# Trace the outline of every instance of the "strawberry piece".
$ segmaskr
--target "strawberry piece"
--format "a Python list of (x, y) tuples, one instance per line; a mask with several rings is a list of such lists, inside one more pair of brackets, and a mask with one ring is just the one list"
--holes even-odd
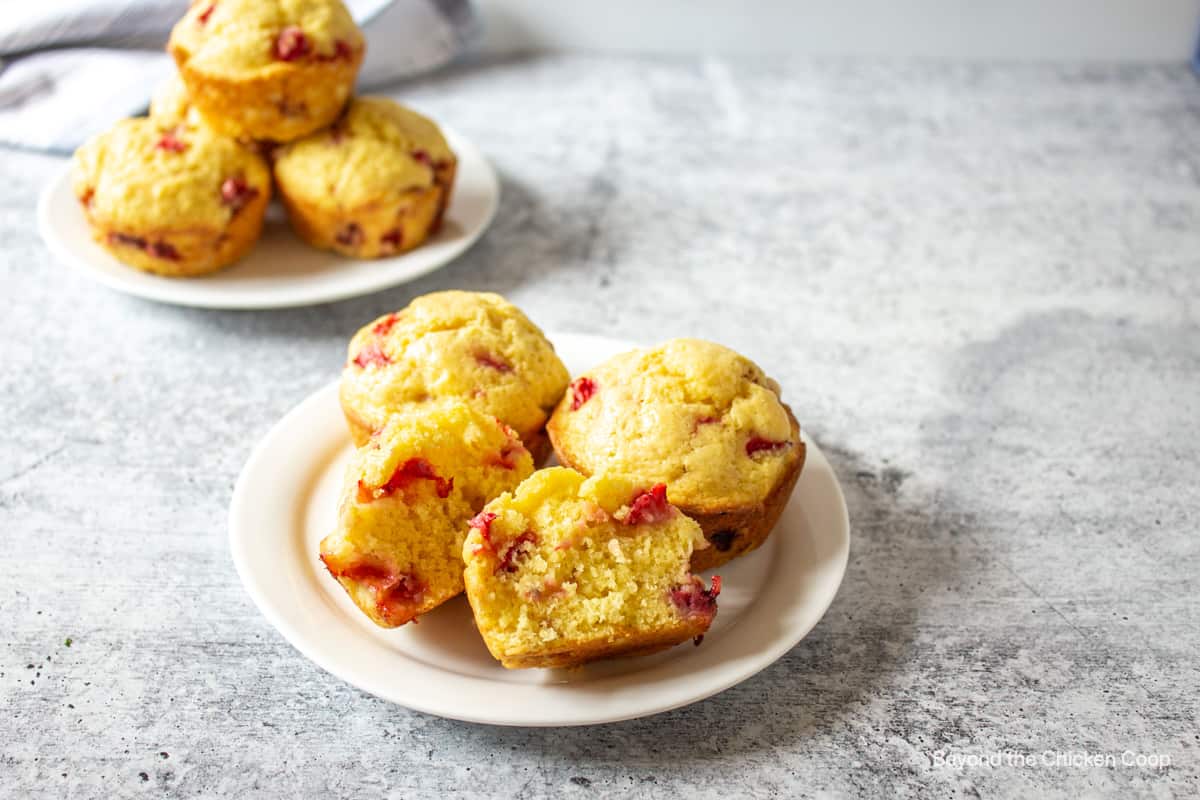
[(571, 410), (576, 411), (590, 399), (594, 395), (597, 388), (595, 382), (590, 378), (585, 376), (577, 379), (571, 383)]
[(445, 479), (438, 475), (432, 464), (424, 458), (411, 458), (398, 466), (386, 483), (377, 487), (370, 487), (359, 480), (358, 487), (358, 499), (363, 503), (391, 495), (413, 485), (418, 481), (425, 480), (434, 481), (436, 494), (441, 498), (448, 497), (453, 487), (453, 478)]
[(495, 370), (502, 373), (507, 373), (512, 371), (513, 367), (509, 364), (485, 352), (477, 352), (474, 357), (477, 363)]
[(227, 178), (222, 184), (221, 191), (222, 202), (231, 208), (235, 214), (259, 194), (259, 190), (251, 186), (241, 177)]
[(308, 55), (311, 49), (311, 44), (302, 29), (297, 26), (287, 26), (280, 31), (274, 44), (274, 55), (276, 59), (287, 62), (294, 61)]
[(108, 239), (110, 243), (134, 247), (145, 250), (147, 243), (144, 238), (124, 233), (114, 232), (109, 234)]
[(759, 452), (774, 452), (789, 447), (791, 443), (790, 441), (773, 441), (757, 436), (750, 439), (745, 446), (745, 450), (748, 456), (753, 456)]
[(367, 586), (374, 596), (380, 616), (389, 621), (406, 620), (411, 616), (413, 607), (421, 603), (426, 586), (414, 574), (397, 570), (376, 562), (360, 561), (345, 566), (331, 556), (322, 553), (320, 557), (334, 578), (350, 580)]
[(371, 365), (380, 367), (385, 366), (390, 363), (390, 359), (387, 355), (377, 343), (372, 342), (366, 346), (357, 354), (352, 363), (363, 369)]
[(674, 514), (674, 510), (667, 501), (665, 484), (659, 483), (635, 497), (631, 504), (629, 512), (624, 521), (626, 525), (654, 524), (671, 519)]
[(494, 574), (501, 571), (512, 573), (517, 571), (518, 567), (514, 562), (518, 559), (528, 554), (536, 544), (539, 538), (533, 531), (525, 531), (507, 544), (494, 571)]
[(713, 576), (710, 589), (705, 589), (703, 581), (698, 577), (693, 577), (692, 582), (688, 584), (675, 587), (670, 592), (670, 599), (681, 615), (686, 617), (695, 616), (714, 616), (716, 612), (716, 599), (721, 591), (721, 576)]
[(381, 236), (380, 241), (384, 248), (390, 252), (399, 251), (403, 243), (403, 232), (401, 228), (397, 227), (388, 231)]
[(490, 457), (486, 463), (490, 466), (498, 466), (510, 470), (514, 469), (517, 465), (515, 460), (518, 455), (526, 449), (522, 446), (514, 443), (509, 443), (502, 448), (498, 455)]
[(411, 152), (411, 157), (418, 162), (428, 166), (433, 167), (433, 162), (429, 153), (422, 149), (418, 149)]
[(174, 246), (162, 240), (147, 245), (147, 251), (151, 256), (165, 260), (176, 261), (180, 260), (180, 255)]
[(350, 247), (355, 247), (361, 244), (364, 238), (363, 230), (357, 223), (351, 222), (346, 224), (339, 230), (335, 236), (335, 241), (339, 244)]
[(386, 336), (400, 318), (400, 313), (391, 313), (373, 326), (372, 333), (378, 336)]
[(187, 149), (187, 143), (180, 138), (177, 130), (171, 130), (163, 133), (156, 144), (156, 149), (177, 153), (181, 153)]
[(199, 25), (206, 25), (215, 9), (217, 3), (210, 3), (207, 8), (197, 15), (197, 21)]
[(496, 513), (483, 511), (474, 517), (468, 522), (469, 527), (479, 531), (482, 542), (480, 545), (476, 545), (473, 552), (477, 554), (485, 551), (495, 553), (491, 540), (490, 535), (491, 524), (497, 517)]

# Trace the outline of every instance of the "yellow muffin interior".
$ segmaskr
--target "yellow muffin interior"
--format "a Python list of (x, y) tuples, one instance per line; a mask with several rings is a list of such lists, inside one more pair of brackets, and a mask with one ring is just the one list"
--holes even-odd
[(351, 101), (344, 115), (332, 126), (288, 145), (276, 155), (275, 173), (288, 194), (319, 205), (328, 205), (344, 212), (360, 207), (396, 199), (405, 191), (428, 188), (434, 184), (434, 165), (453, 160), (454, 156), (436, 124), (427, 118), (389, 99), (380, 97), (358, 97)]
[(281, 32), (288, 28), (296, 28), (303, 32), (312, 55), (317, 58), (336, 56), (340, 42), (356, 50), (362, 47), (363, 36), (341, 0), (196, 0), (172, 31), (171, 45), (186, 52), (191, 66), (211, 74), (231, 76), (287, 63), (276, 58), (276, 44)]
[(526, 437), (539, 432), (568, 382), (568, 372), (541, 331), (517, 308), (497, 294), (448, 291), (421, 296), (401, 311), (379, 318), (361, 329), (351, 341), (341, 387), (341, 401), (348, 414), (370, 428), (379, 427), (391, 411), (445, 397), (455, 397), (481, 411), (496, 416)]
[(85, 202), (90, 216), (112, 227), (134, 231), (172, 229), (223, 229), (236, 211), (222, 196), (222, 188), (229, 179), (239, 179), (259, 194), (270, 194), (270, 173), (264, 161), (232, 140), (200, 127), (171, 128), (150, 117), (121, 120), (110, 130), (94, 137), (76, 151), (73, 166), (73, 190)]
[(448, 401), (393, 416), (365, 447), (359, 448), (350, 460), (339, 508), (337, 529), (320, 543), (321, 558), (363, 611), (381, 626), (396, 626), (460, 593), (463, 587), (461, 551), (467, 520), (489, 500), (516, 485), (532, 472), (532, 459), (512, 431), (495, 419), (458, 402)]
[(554, 648), (581, 648), (680, 627), (684, 616), (671, 594), (695, 586), (688, 565), (692, 550), (706, 545), (698, 524), (668, 505), (664, 518), (628, 525), (631, 508), (645, 488), (625, 479), (598, 476), (586, 479), (574, 470), (558, 467), (537, 471), (513, 491), (494, 499), (473, 522), (463, 550), (468, 590), (478, 627), (493, 654), (502, 660)]
[(655, 347), (619, 354), (575, 380), (556, 411), (549, 430), (557, 451), (569, 453), (570, 461), (588, 474), (606, 472), (669, 485), (673, 501), (690, 509), (720, 508), (761, 502), (794, 462), (797, 438), (779, 396), (779, 387), (755, 363), (724, 346), (697, 339), (673, 339)]

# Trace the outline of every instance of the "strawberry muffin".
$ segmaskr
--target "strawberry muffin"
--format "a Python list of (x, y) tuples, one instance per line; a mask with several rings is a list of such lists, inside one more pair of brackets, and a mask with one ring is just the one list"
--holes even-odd
[(163, 126), (185, 125), (192, 127), (203, 125), (203, 121), (198, 112), (192, 104), (187, 93), (187, 89), (177, 72), (159, 85), (152, 95), (149, 107), (149, 116)]
[(354, 439), (360, 445), (396, 411), (443, 398), (455, 398), (498, 418), (515, 429), (538, 463), (549, 454), (549, 443), (544, 430), (545, 421), (568, 385), (568, 372), (544, 334), (516, 307), (497, 294), (447, 291), (418, 297), (406, 308), (379, 318), (359, 330), (350, 343), (340, 388), (341, 404)]
[(666, 486), (644, 487), (625, 480), (597, 476), (587, 479), (573, 470), (559, 467), (538, 471), (516, 488), (492, 501), (472, 521), (463, 551), (466, 591), (479, 630), (491, 654), (507, 668), (568, 667), (603, 658), (652, 653), (704, 635), (715, 617), (721, 578), (713, 577), (711, 589), (691, 573), (688, 563), (694, 549), (707, 546), (699, 526), (668, 503)]
[(363, 97), (353, 99), (343, 115), (329, 128), (287, 145), (277, 153), (274, 169), (281, 196), (296, 234), (313, 246), (357, 258), (376, 258), (394, 255), (419, 246), (439, 228), (450, 197), (457, 161), (436, 124), (418, 113), (385, 98)]
[(785, 506), (804, 463), (805, 449), (797, 422), (790, 409), (780, 401), (780, 387), (750, 360), (723, 346), (695, 339), (675, 339), (653, 348), (635, 350), (614, 357), (575, 380), (549, 421), (548, 432), (560, 462), (588, 475), (603, 472), (670, 486), (672, 503), (699, 523), (712, 547), (696, 552), (691, 568), (701, 572), (754, 549), (766, 539)]
[(124, 263), (149, 272), (167, 276), (192, 276), (213, 272), (233, 262), (249, 251), (259, 236), (271, 190), (269, 167), (261, 157), (208, 129), (183, 126), (165, 127), (150, 117), (123, 120), (108, 131), (91, 139), (76, 152), (73, 167), (73, 188), (97, 242)]
[(212, 128), (231, 137), (289, 141), (329, 125), (339, 114), (349, 98), (365, 52), (365, 40), (341, 0), (196, 0), (171, 33), (168, 48), (178, 67), (192, 102)]
[(370, 443), (355, 452), (349, 464), (339, 508), (337, 529), (320, 543), (320, 559), (358, 607), (380, 627), (397, 627), (441, 604), (463, 591), (463, 565), (461, 554), (468, 521), (487, 501), (516, 486), (533, 471), (532, 460), (511, 429), (491, 417), (460, 403), (450, 401), (393, 416)]

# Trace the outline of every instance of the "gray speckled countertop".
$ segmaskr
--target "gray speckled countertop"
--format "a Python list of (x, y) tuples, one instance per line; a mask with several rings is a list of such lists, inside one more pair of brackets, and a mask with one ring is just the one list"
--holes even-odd
[[(410, 285), (334, 305), (265, 313), (195, 311), (125, 298), (55, 264), (35, 233), (34, 200), (60, 160), (29, 154), (0, 153), (0, 529), (4, 538), (0, 609), (0, 794), (13, 797), (491, 795), (518, 797), (779, 797), (876, 794), (957, 796), (1195, 795), (1200, 792), (1200, 150), (1200, 84), (1185, 68), (1006, 66), (545, 57), (462, 67), (407, 88), (402, 94), (481, 143), (502, 174), (503, 199), (493, 230), (462, 260)], [(464, 724), (414, 713), (367, 696), (314, 667), (273, 631), (242, 590), (227, 551), (226, 513), (234, 480), (252, 446), (286, 410), (337, 374), (346, 340), (360, 324), (422, 293), (448, 287), (499, 290), (545, 327), (652, 340), (702, 334), (746, 352), (779, 379), (804, 425), (829, 454), (846, 492), (854, 533), (849, 570), (838, 599), (810, 636), (768, 671), (708, 701), (654, 718), (591, 729), (519, 730)], [(1045, 765), (1045, 752), (1115, 754), (1116, 765)], [(1124, 753), (1167, 756), (1168, 768), (1122, 765)], [(977, 763), (1000, 752), (1037, 754), (1030, 765)]]

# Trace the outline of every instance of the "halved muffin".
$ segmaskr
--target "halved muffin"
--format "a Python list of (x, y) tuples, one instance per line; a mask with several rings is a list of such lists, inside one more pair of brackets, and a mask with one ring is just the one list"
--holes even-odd
[(252, 248), (260, 234), (271, 190), (269, 169), (262, 158), (228, 138), (201, 127), (164, 124), (150, 117), (119, 121), (112, 129), (89, 140), (74, 154), (73, 187), (96, 241), (120, 260), (145, 271), (168, 276), (192, 276), (212, 272), (234, 262)]
[(640, 486), (624, 479), (597, 477), (586, 479), (574, 470), (558, 467), (538, 471), (516, 488), (492, 501), (472, 521), (463, 551), (466, 589), (477, 626), (490, 652), (507, 668), (574, 666), (601, 658), (652, 653), (704, 635), (715, 616), (721, 578), (713, 577), (711, 590), (688, 570), (693, 549), (706, 547), (699, 526), (668, 503), (666, 486)]
[(512, 488), (532, 472), (532, 459), (512, 430), (492, 417), (454, 400), (397, 413), (367, 445), (358, 449), (350, 461), (339, 507), (337, 529), (320, 543), (320, 558), (358, 607), (381, 627), (398, 627), (463, 591), (462, 545), (468, 520), (490, 499)]
[(211, 127), (227, 136), (284, 142), (295, 139), (331, 124), (348, 101), (365, 52), (365, 40), (341, 0), (196, 0), (171, 32), (168, 48), (177, 65), (191, 101)]
[(360, 97), (352, 100), (344, 113), (332, 126), (277, 150), (274, 168), (280, 194), (295, 232), (312, 246), (359, 258), (378, 258), (412, 250), (438, 230), (451, 195), (457, 160), (439, 129), (431, 120), (385, 97)]
[(694, 339), (674, 339), (658, 346), (619, 354), (574, 380), (546, 427), (560, 462), (585, 474), (618, 474), (646, 483), (664, 483), (671, 487), (673, 503), (699, 523), (712, 547), (696, 552), (691, 568), (701, 572), (756, 548), (767, 538), (787, 503), (805, 461), (805, 448), (795, 416), (780, 398), (779, 385), (750, 360), (721, 345)]
[(448, 397), (457, 398), (479, 410), (495, 416), (514, 428), (538, 463), (549, 454), (549, 442), (544, 431), (545, 422), (567, 386), (569, 374), (544, 334), (516, 307), (497, 294), (449, 291), (420, 296), (400, 311), (383, 316), (359, 330), (350, 343), (340, 389), (341, 404), (355, 442), (361, 445), (396, 410)]

